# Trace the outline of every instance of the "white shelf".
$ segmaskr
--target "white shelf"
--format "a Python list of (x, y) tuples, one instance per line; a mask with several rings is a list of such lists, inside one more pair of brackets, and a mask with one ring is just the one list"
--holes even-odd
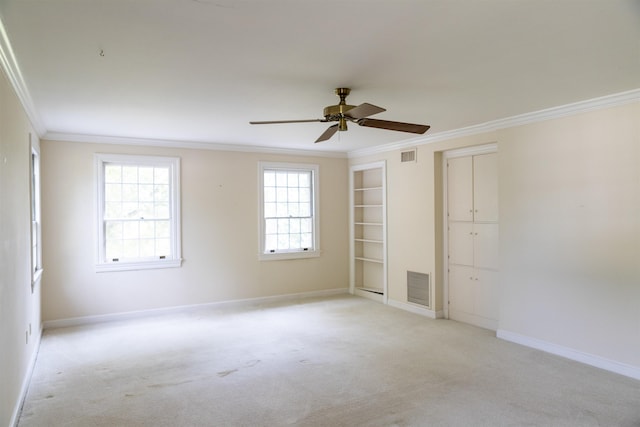
[(354, 191), (368, 191), (381, 190), (384, 188), (382, 187), (367, 187), (365, 188), (354, 188)]
[(370, 239), (354, 238), (354, 241), (358, 242), (369, 243), (382, 244), (385, 243), (381, 240)]
[(357, 260), (367, 262), (382, 264), (384, 263), (384, 261), (379, 259), (375, 259), (362, 257), (355, 256), (354, 259)]

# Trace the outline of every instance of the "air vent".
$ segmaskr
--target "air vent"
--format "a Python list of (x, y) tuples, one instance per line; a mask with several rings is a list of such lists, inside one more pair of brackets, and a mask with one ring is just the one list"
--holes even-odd
[(413, 303), (422, 305), (430, 308), (430, 278), (429, 274), (407, 271), (407, 289), (408, 301)]
[(401, 162), (416, 162), (416, 151), (414, 148), (413, 150), (401, 152)]

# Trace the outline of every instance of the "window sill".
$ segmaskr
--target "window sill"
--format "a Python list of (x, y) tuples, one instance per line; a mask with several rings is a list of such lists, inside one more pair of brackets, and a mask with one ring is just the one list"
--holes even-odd
[(320, 257), (321, 252), (316, 250), (316, 251), (285, 252), (271, 253), (259, 253), (258, 257), (260, 261), (269, 261), (286, 260), (303, 259)]
[(173, 260), (152, 261), (136, 262), (123, 262), (99, 264), (96, 265), (96, 272), (100, 273), (103, 272), (128, 271), (169, 268), (176, 268), (181, 267), (182, 259), (177, 259)]

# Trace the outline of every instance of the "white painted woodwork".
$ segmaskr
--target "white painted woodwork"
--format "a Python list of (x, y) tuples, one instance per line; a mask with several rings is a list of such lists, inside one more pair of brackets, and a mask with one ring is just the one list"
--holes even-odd
[(350, 226), (351, 231), (350, 248), (350, 292), (386, 303), (387, 299), (386, 233), (386, 203), (385, 162), (377, 162), (369, 164), (352, 166), (350, 172), (351, 217)]
[(479, 222), (498, 222), (498, 194), (497, 153), (488, 154), (473, 156), (473, 199), (474, 221)]
[(490, 329), (497, 329), (499, 310), (499, 295), (498, 282), (499, 254), (497, 153), (483, 153), (447, 158), (447, 200), (448, 314), (450, 318)]
[(473, 221), (473, 178), (472, 157), (463, 157), (459, 158), (450, 159), (448, 163), (448, 213), (449, 221)]

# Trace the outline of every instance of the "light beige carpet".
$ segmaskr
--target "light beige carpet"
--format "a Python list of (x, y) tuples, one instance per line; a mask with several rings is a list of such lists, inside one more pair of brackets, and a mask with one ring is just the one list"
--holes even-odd
[(323, 299), (308, 299), (250, 307), (193, 309), (183, 313), (128, 321), (46, 331), (20, 421), (20, 427), (43, 426), (509, 426), (640, 426), (640, 382), (634, 380), (497, 339), (492, 332), (452, 321), (432, 320), (360, 298), (348, 295)]

